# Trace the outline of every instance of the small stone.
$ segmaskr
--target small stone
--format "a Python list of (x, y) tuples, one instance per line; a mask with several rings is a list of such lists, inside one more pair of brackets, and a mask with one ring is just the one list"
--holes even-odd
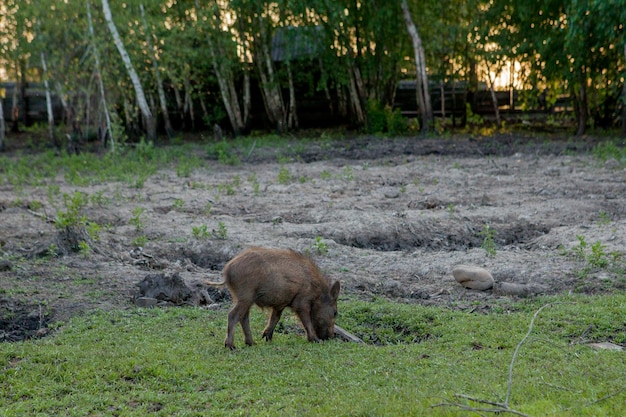
[(146, 297), (139, 297), (134, 300), (134, 304), (139, 307), (149, 308), (153, 307), (157, 305), (158, 301), (156, 298)]
[(400, 192), (398, 189), (394, 188), (386, 188), (388, 189), (384, 189), (383, 193), (386, 198), (393, 199), (397, 198), (400, 196)]
[(615, 159), (614, 158), (610, 158), (605, 161), (604, 167), (609, 170), (616, 170), (621, 168), (621, 166), (619, 162)]
[(618, 345), (608, 342), (601, 342), (597, 343), (590, 343), (587, 345), (594, 349), (599, 350), (612, 350), (621, 351), (625, 349), (622, 346)]
[(455, 280), (465, 287), (470, 289), (481, 290), (486, 290), (492, 288), (494, 284), (494, 280), (490, 272), (483, 268), (465, 265), (458, 265), (454, 267), (452, 272)]

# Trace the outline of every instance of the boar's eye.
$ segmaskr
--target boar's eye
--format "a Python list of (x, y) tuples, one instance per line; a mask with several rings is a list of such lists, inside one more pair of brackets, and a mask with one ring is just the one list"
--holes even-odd
[(334, 317), (336, 318), (338, 314), (338, 311), (336, 310), (334, 310)]

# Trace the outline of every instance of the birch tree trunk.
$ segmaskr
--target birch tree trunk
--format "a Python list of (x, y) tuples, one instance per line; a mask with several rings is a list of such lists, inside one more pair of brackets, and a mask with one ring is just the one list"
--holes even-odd
[(141, 2), (140, 7), (141, 15), (145, 32), (147, 46), (150, 51), (150, 56), (152, 63), (155, 79), (157, 84), (157, 88), (161, 110), (163, 117), (166, 133), (169, 139), (172, 139), (174, 135), (167, 108), (167, 104), (163, 84), (156, 57), (156, 51), (151, 40), (151, 32), (149, 29), (145, 16), (145, 12), (143, 4)]
[(2, 98), (0, 96), (0, 152), (4, 152), (4, 146), (5, 132), (6, 132), (4, 115)]
[(275, 74), (274, 67), (269, 50), (266, 34), (263, 25), (262, 17), (258, 16), (259, 32), (259, 36), (256, 40), (255, 56), (261, 81), (261, 89), (265, 100), (267, 113), (270, 121), (276, 125), (278, 132), (282, 133), (286, 126), (287, 118), (279, 82)]
[[(18, 89), (22, 90), (23, 76), (17, 59), (15, 63), (17, 76), (17, 81), (13, 89), (12, 102), (11, 116), (12, 124), (11, 131), (15, 133), (19, 132), (19, 117), (20, 111), (18, 99)], [(26, 100), (24, 96), (22, 96), (22, 100)]]
[[(106, 126), (109, 136), (109, 142), (110, 150), (113, 154), (115, 151), (115, 139), (110, 116), (107, 104), (105, 91), (101, 73), (101, 69), (99, 57), (99, 53), (96, 46), (94, 29), (93, 26), (93, 22), (91, 13), (90, 0), (86, 0), (86, 5), (91, 45), (94, 51), (94, 56), (96, 68), (95, 69), (100, 92), (103, 109), (105, 117)], [(104, 147), (106, 143), (106, 138), (104, 137), (102, 145)]]
[[(622, 94), (622, 136), (626, 137), (626, 82), (623, 83)], [(624, 57), (626, 61), (626, 41), (624, 44)]]
[(486, 78), (487, 78), (489, 85), (489, 90), (492, 102), (492, 104), (496, 121), (496, 124), (498, 128), (502, 125), (497, 98), (495, 91), (494, 80), (489, 65), (487, 64)]
[(126, 50), (113, 20), (108, 0), (102, 0), (103, 13), (109, 30), (131, 80), (136, 94), (137, 103), (144, 118), (146, 126), (148, 140), (152, 141), (156, 140), (156, 122), (147, 102), (140, 80), (133, 66), (129, 55)]
[(55, 137), (54, 128), (54, 116), (53, 112), (51, 95), (50, 90), (48, 76), (47, 64), (44, 52), (41, 52), (40, 54), (43, 71), (43, 78), (46, 100), (46, 105), (48, 120), (48, 133), (50, 142), (53, 147), (59, 147), (59, 142), (58, 144)]
[[(239, 104), (238, 97), (234, 84), (234, 77), (227, 63), (223, 64), (223, 54), (217, 55), (215, 48), (217, 45), (218, 53), (221, 52), (218, 43), (216, 46), (211, 38), (207, 33), (207, 39), (209, 55), (217, 80), (224, 106), (235, 135), (239, 135), (241, 131), (245, 128), (244, 122)], [(196, 11), (199, 16), (201, 15), (201, 8), (198, 0), (195, 0)], [(216, 15), (218, 23), (222, 23), (218, 11)]]
[(299, 125), (297, 114), (296, 101), (295, 89), (293, 79), (290, 62), (288, 59), (286, 62), (288, 76), (289, 92), (289, 101), (288, 124), (289, 128), (293, 128), (297, 129)]
[(422, 41), (414, 22), (411, 16), (409, 7), (406, 0), (402, 0), (401, 5), (406, 26), (413, 45), (416, 67), (416, 89), (417, 101), (421, 116), (421, 133), (427, 133), (430, 129), (430, 125), (433, 115), (428, 84), (428, 80), (425, 61), (425, 55)]

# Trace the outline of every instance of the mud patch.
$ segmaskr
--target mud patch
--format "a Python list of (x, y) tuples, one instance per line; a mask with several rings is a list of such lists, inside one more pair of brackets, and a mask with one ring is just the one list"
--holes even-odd
[(48, 310), (40, 305), (31, 305), (25, 304), (19, 301), (6, 298), (0, 298), (0, 342), (13, 342), (42, 337), (49, 333), (48, 324), (52, 319), (52, 316)]

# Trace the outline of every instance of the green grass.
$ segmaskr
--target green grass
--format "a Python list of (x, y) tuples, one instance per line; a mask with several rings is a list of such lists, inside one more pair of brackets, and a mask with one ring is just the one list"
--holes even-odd
[(514, 363), (510, 407), (528, 415), (583, 416), (621, 415), (626, 395), (624, 352), (596, 351), (580, 343), (582, 335), (586, 340), (626, 342), (625, 294), (598, 297), (549, 298), (512, 304), (506, 313), (487, 315), (384, 302), (340, 301), (339, 324), (366, 340), (380, 343), (360, 345), (335, 340), (318, 344), (308, 344), (302, 336), (283, 329), (299, 329), (290, 314), (283, 318), (287, 324), (278, 328), (272, 344), (259, 340), (266, 314), (255, 308), (252, 313), (252, 327), (258, 345), (244, 348), (240, 328), (236, 334), (237, 352), (223, 348), (226, 312), (178, 308), (99, 313), (72, 320), (51, 337), (35, 341), (0, 345), (0, 416), (36, 415), (109, 416), (300, 415), (304, 416), (419, 415), (456, 416), (470, 414), (456, 407), (432, 407), (448, 401), (483, 407), (455, 397), (455, 393), (501, 403), (507, 392), (509, 366), (516, 346), (528, 332), (533, 313), (544, 304), (551, 303), (538, 314), (530, 336), (521, 347)]

